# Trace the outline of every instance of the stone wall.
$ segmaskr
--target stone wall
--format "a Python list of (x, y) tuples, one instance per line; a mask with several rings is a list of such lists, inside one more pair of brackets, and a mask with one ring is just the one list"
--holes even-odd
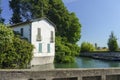
[(19, 70), (0, 70), (0, 80), (120, 80), (120, 69), (118, 68), (112, 68), (108, 69), (58, 69), (38, 71), (26, 69), (22, 70), (23, 69)]

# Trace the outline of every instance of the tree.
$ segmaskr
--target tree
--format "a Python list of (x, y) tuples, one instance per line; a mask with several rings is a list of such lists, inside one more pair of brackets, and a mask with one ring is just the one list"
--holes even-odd
[(76, 55), (79, 55), (80, 49), (75, 43), (74, 45), (67, 42), (65, 42), (64, 43), (63, 38), (59, 37), (56, 37), (56, 45), (55, 52), (56, 50), (55, 58), (55, 62), (62, 63), (70, 63), (74, 62), (74, 59)]
[[(4, 23), (4, 20), (1, 15), (2, 9), (0, 7), (0, 23)], [(1, 4), (1, 0), (0, 1), (0, 6)]]
[(0, 24), (0, 68), (26, 68), (26, 67), (30, 62), (32, 58), (32, 56), (33, 46), (28, 42), (24, 40), (22, 40), (18, 37), (14, 35), (13, 30), (9, 28), (2, 24)]
[(22, 18), (20, 14), (21, 14), (20, 9), (20, 3), (19, 5), (20, 1), (21, 0), (12, 0), (8, 2), (10, 3), (9, 7), (10, 5), (10, 9), (11, 7), (13, 12), (12, 17), (10, 21), (11, 24), (16, 23), (22, 22)]
[(90, 52), (95, 50), (95, 48), (91, 43), (87, 42), (83, 42), (81, 45), (81, 52)]
[(97, 51), (98, 48), (97, 43), (95, 43), (95, 48)]
[(111, 51), (117, 51), (118, 49), (118, 47), (117, 38), (115, 37), (113, 32), (111, 32), (111, 33), (108, 40), (108, 49)]
[[(27, 21), (28, 20), (36, 18), (46, 17), (50, 19), (53, 23), (55, 23), (57, 28), (56, 35), (57, 37), (61, 37), (63, 42), (63, 44), (61, 43), (62, 46), (58, 46), (60, 47), (64, 46), (68, 48), (71, 53), (72, 51), (70, 50), (72, 50), (70, 45), (76, 45), (78, 49), (79, 48), (76, 44), (79, 40), (81, 36), (80, 34), (81, 30), (81, 24), (80, 24), (78, 19), (74, 13), (69, 12), (62, 1), (63, 0), (21, 0), (16, 2), (21, 6), (15, 6), (18, 7), (19, 7), (20, 11), (20, 17), (21, 15), (23, 19)], [(62, 50), (57, 50), (56, 53), (63, 52)], [(73, 51), (76, 53), (72, 53), (72, 54), (76, 54), (77, 52), (78, 51)], [(11, 0), (10, 3), (11, 4), (11, 2), (14, 2), (14, 0)], [(56, 46), (59, 45), (56, 41)], [(12, 4), (12, 5), (16, 5), (17, 4)], [(10, 7), (13, 9), (15, 8)], [(68, 43), (69, 45), (65, 44)], [(12, 17), (13, 18), (15, 19), (16, 18)], [(69, 56), (73, 57), (71, 55)], [(13, 23), (15, 23), (14, 21)]]

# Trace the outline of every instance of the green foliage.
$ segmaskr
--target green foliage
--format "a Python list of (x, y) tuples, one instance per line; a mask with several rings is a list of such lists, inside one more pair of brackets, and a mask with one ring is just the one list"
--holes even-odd
[(22, 40), (18, 37), (14, 36), (14, 34), (12, 30), (12, 29), (9, 28), (4, 26), (3, 24), (0, 24), (0, 52), (1, 50), (0, 55), (0, 68), (26, 68), (27, 66), (30, 62), (32, 58), (32, 54), (33, 46), (31, 44), (24, 40)]
[(6, 27), (2, 24), (0, 24), (0, 47), (1, 45), (0, 49), (1, 53), (3, 53), (8, 50), (13, 41), (14, 34), (13, 33), (11, 29)]
[(83, 42), (81, 45), (81, 52), (90, 52), (95, 50), (95, 48), (91, 43), (87, 42)]
[(20, 3), (19, 5), (20, 1), (21, 0), (12, 0), (14, 1), (9, 1), (10, 5), (9, 4), (10, 7), (10, 9), (11, 7), (13, 12), (12, 17), (10, 21), (11, 24), (16, 23), (22, 22), (22, 18), (20, 14), (21, 14), (20, 11)]
[(27, 67), (28, 63), (29, 65), (31, 60), (32, 60), (32, 57), (33, 53), (32, 55), (33, 47), (28, 41), (20, 39), (19, 37), (14, 37), (14, 42), (13, 42), (15, 50), (15, 51), (18, 55), (18, 56), (17, 60), (18, 58), (17, 62), (17, 66), (18, 64), (20, 68), (24, 68)]
[(118, 49), (118, 45), (116, 37), (115, 37), (113, 32), (111, 32), (111, 36), (110, 34), (108, 41), (108, 45), (109, 51), (117, 51)]
[(55, 49), (56, 53), (55, 58), (55, 62), (62, 63), (68, 63), (76, 61), (74, 59), (74, 58), (77, 54), (78, 55), (80, 49), (77, 45), (66, 42), (63, 41), (63, 38), (59, 37), (56, 37), (56, 48)]

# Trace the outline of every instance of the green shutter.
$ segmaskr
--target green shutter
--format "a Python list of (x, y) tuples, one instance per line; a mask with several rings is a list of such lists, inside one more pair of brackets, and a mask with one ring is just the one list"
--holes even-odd
[(50, 44), (47, 44), (47, 52), (50, 53)]
[(39, 52), (42, 53), (42, 43), (39, 43)]

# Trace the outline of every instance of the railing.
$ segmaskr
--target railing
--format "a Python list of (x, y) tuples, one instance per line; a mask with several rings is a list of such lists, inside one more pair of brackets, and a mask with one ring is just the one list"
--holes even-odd
[(10, 70), (4, 69), (6, 70), (0, 70), (0, 80), (120, 80), (120, 70), (119, 68), (115, 69), (117, 68), (112, 68), (108, 69), (60, 69), (46, 70), (38, 71), (26, 69), (22, 70), (24, 69), (16, 70)]

